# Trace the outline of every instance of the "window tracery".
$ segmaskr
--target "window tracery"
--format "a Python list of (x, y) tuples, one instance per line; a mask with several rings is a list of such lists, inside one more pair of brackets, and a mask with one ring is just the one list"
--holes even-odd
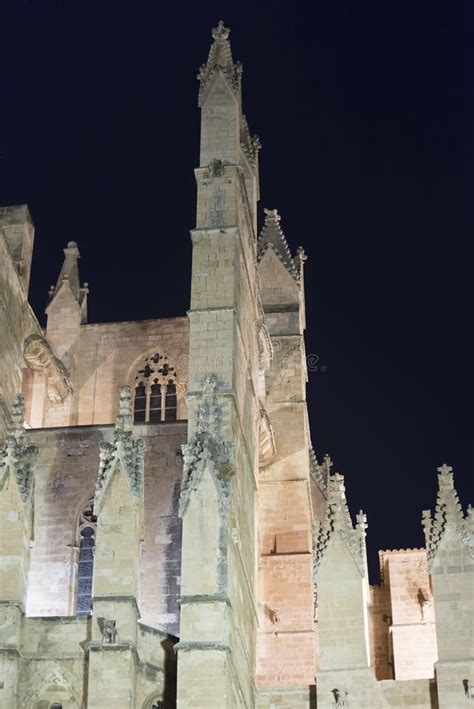
[(92, 591), (95, 545), (96, 526), (97, 520), (94, 512), (92, 499), (86, 505), (80, 514), (78, 527), (79, 557), (77, 579), (76, 602), (76, 615), (90, 615), (92, 606)]
[(140, 364), (134, 382), (134, 423), (158, 423), (162, 421), (171, 421), (177, 419), (177, 380), (176, 371), (166, 357), (157, 352), (144, 358)]

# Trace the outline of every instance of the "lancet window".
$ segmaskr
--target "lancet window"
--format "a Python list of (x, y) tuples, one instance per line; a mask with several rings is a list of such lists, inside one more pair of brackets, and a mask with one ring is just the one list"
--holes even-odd
[(92, 591), (96, 526), (97, 519), (94, 513), (92, 499), (86, 505), (80, 515), (79, 520), (78, 532), (79, 548), (79, 558), (77, 580), (76, 603), (76, 615), (88, 615), (91, 613), (92, 601)]
[(134, 423), (157, 423), (164, 421), (177, 420), (177, 389), (176, 372), (169, 362), (167, 357), (158, 353), (146, 357), (139, 366), (134, 383)]

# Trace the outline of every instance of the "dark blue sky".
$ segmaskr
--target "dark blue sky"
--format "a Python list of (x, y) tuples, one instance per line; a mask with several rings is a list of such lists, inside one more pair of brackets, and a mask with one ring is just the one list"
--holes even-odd
[(319, 456), (330, 451), (338, 471), (346, 475), (351, 512), (367, 511), (370, 564), (377, 567), (376, 549), (422, 545), (420, 511), (436, 502), (436, 467), (445, 461), (454, 465), (458, 489), (466, 506), (474, 463), (472, 423), (474, 334), (472, 329), (473, 181), (472, 2), (438, 0), (385, 3), (378, 0), (299, 3), (277, 2), (251, 3), (75, 3), (43, 1), (2, 3), (2, 105), (0, 113), (0, 204), (29, 203), (37, 230), (30, 301), (41, 319), (49, 285), (56, 280), (66, 242), (75, 239), (80, 245), (82, 277), (89, 282), (91, 321), (137, 319), (184, 314), (189, 304), (190, 250), (189, 229), (194, 226), (195, 190), (193, 169), (197, 164), (199, 129), (196, 72), (207, 56), (211, 29), (221, 17), (230, 27), (234, 57), (244, 62), (244, 106), (251, 128), (261, 137), (261, 207), (278, 207), (290, 246), (304, 245), (309, 257), (306, 267), (308, 353), (317, 354), (328, 371), (312, 373), (308, 387), (313, 441)]

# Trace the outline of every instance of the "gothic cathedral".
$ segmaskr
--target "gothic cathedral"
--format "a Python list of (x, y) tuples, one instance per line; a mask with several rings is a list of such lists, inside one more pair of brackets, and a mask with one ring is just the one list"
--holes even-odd
[(79, 278), (77, 243), (68, 242), (57, 284), (50, 289), (45, 330), (40, 327), (27, 299), (35, 231), (26, 206), (0, 208), (0, 708), (5, 709), (192, 709), (304, 709), (409, 707), (452, 709), (474, 705), (474, 515), (460, 506), (450, 466), (440, 466), (434, 514), (422, 512), (427, 548), (380, 551), (381, 585), (369, 586), (365, 547), (366, 515), (349, 513), (343, 476), (333, 472), (330, 458), (318, 459), (312, 447), (305, 392), (307, 378), (305, 349), (304, 250), (290, 250), (277, 209), (264, 209), (264, 226), (257, 230), (259, 140), (251, 132), (241, 102), (241, 65), (233, 60), (228, 30), (221, 21), (213, 31), (208, 59), (199, 72), (201, 121), (200, 162), (195, 171), (197, 190), (196, 226), (191, 232), (193, 256), (189, 315), (141, 321), (88, 323), (88, 287)]

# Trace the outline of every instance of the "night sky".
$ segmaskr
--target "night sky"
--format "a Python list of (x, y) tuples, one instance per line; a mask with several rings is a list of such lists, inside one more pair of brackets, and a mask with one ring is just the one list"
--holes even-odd
[(37, 229), (30, 300), (42, 323), (49, 284), (55, 283), (62, 261), (62, 249), (70, 239), (80, 244), (82, 279), (90, 284), (90, 321), (95, 322), (183, 315), (189, 306), (191, 245), (188, 231), (195, 225), (195, 186), (193, 170), (198, 163), (199, 125), (197, 70), (207, 56), (211, 29), (221, 17), (230, 28), (234, 58), (243, 61), (244, 108), (252, 131), (261, 136), (261, 209), (277, 207), (292, 250), (301, 244), (306, 248), (307, 353), (319, 356), (320, 371), (311, 373), (308, 390), (313, 442), (319, 457), (328, 451), (346, 480), (352, 514), (362, 508), (368, 515), (369, 562), (375, 579), (378, 549), (422, 546), (421, 510), (435, 506), (437, 466), (445, 462), (454, 466), (457, 488), (465, 507), (472, 496), (474, 457), (472, 412), (474, 340), (472, 325), (473, 190), (473, 3), (454, 0), (383, 2), (379, 0), (310, 2), (224, 3), (41, 2), (2, 2), (2, 95), (0, 115), (0, 205), (28, 203)]

